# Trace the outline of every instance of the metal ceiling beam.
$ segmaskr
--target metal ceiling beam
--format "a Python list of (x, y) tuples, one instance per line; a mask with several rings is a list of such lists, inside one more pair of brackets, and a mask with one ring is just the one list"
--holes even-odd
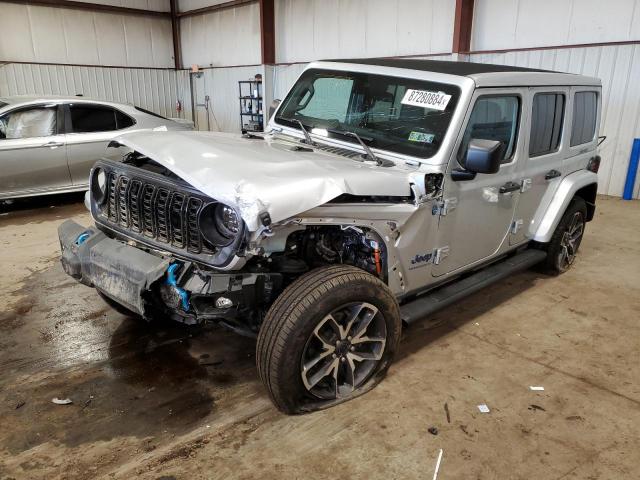
[(89, 3), (80, 1), (62, 0), (0, 0), (0, 3), (10, 3), (26, 5), (43, 6), (61, 8), (66, 8), (98, 12), (117, 13), (121, 14), (168, 18), (171, 16), (170, 12), (155, 11), (133, 8), (99, 4)]
[(261, 58), (262, 64), (275, 64), (276, 60), (275, 43), (275, 23), (274, 0), (260, 0), (260, 19), (261, 41)]
[(191, 10), (182, 12), (177, 12), (177, 17), (181, 18), (207, 13), (213, 12), (236, 7), (257, 3), (260, 0), (231, 0), (224, 3), (209, 6)]
[(474, 0), (456, 0), (455, 11), (454, 29), (452, 49), (452, 53), (467, 53), (470, 51), (473, 20)]
[(170, 0), (170, 10), (172, 29), (173, 48), (174, 54), (174, 63), (176, 71), (182, 67), (181, 45), (180, 32), (180, 23), (179, 19), (177, 15), (179, 9), (178, 6), (178, 0)]

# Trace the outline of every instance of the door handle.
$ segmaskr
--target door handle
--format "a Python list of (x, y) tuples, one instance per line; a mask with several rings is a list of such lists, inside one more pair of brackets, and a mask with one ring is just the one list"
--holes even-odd
[(51, 141), (41, 146), (46, 147), (55, 148), (60, 147), (64, 145), (64, 143), (60, 142)]
[(521, 184), (513, 182), (507, 182), (499, 188), (499, 193), (501, 194), (508, 193), (520, 190), (521, 186)]
[(545, 174), (545, 180), (550, 180), (554, 178), (556, 178), (562, 175), (560, 171), (553, 169), (551, 170)]

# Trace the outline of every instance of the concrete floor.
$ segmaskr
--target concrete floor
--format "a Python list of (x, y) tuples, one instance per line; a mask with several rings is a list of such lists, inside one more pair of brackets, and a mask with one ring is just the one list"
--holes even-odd
[[(93, 290), (77, 284), (63, 273), (59, 263), (56, 228), (66, 217), (89, 223), (79, 195), (19, 203), (0, 213), (0, 302), (3, 306), (0, 315), (0, 478), (157, 478), (195, 479), (204, 478), (279, 479), (302, 478), (405, 479), (432, 478), (439, 449), (444, 451), (438, 479), (640, 479), (640, 203), (600, 197), (596, 220), (588, 226), (580, 257), (571, 272), (556, 278), (528, 271), (483, 291), (405, 332), (399, 357), (384, 382), (368, 394), (353, 401), (319, 413), (296, 417), (281, 416), (271, 405), (254, 368), (254, 342), (217, 328), (187, 329), (180, 325), (154, 327), (126, 318), (107, 308)], [(72, 398), (72, 405), (54, 405), (51, 398)], [(478, 413), (478, 404), (488, 404), (491, 413)], [(531, 385), (544, 385), (544, 392), (529, 391)], [(432, 425), (439, 429), (437, 436), (427, 432)]]

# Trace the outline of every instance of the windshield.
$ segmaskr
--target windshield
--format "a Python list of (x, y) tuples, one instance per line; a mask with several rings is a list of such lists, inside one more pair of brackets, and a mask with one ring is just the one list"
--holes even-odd
[(300, 129), (300, 121), (308, 131), (354, 143), (359, 141), (344, 134), (355, 131), (369, 147), (422, 158), (432, 157), (438, 150), (445, 135), (460, 95), (458, 87), (448, 84), (362, 73), (312, 69), (304, 72), (285, 99), (275, 119), (277, 123)]

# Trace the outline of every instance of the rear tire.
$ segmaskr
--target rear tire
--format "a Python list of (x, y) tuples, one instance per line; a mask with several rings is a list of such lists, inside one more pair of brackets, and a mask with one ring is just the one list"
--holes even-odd
[(568, 270), (574, 262), (583, 236), (586, 222), (587, 212), (586, 202), (580, 197), (574, 197), (567, 208), (550, 241), (546, 246), (547, 256), (544, 265), (545, 270), (550, 273), (558, 275)]
[(256, 355), (258, 373), (276, 407), (284, 413), (293, 414), (322, 409), (351, 399), (373, 388), (384, 376), (398, 347), (401, 330), (400, 312), (396, 299), (386, 285), (373, 275), (351, 266), (335, 265), (316, 269), (298, 278), (278, 297), (269, 310), (259, 332)]

